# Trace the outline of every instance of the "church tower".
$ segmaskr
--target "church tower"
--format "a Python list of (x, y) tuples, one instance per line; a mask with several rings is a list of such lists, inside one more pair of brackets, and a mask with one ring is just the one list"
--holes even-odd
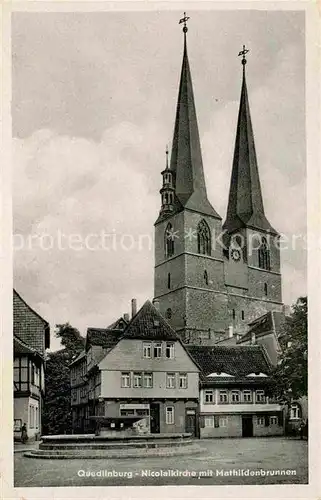
[(281, 288), (279, 235), (267, 219), (265, 215), (261, 188), (248, 98), (246, 78), (246, 55), (247, 51), (244, 46), (241, 52), (243, 71), (241, 95), (237, 128), (226, 221), (223, 226), (225, 234), (225, 282), (228, 295), (229, 321), (238, 334), (246, 333), (248, 323), (269, 311), (283, 311)]
[(185, 342), (211, 344), (228, 334), (228, 297), (226, 291), (224, 273), (224, 258), (222, 245), (215, 244), (215, 238), (222, 232), (222, 220), (209, 201), (207, 196), (191, 75), (187, 50), (187, 18), (185, 14), (182, 20), (184, 37), (183, 57), (170, 162), (166, 151), (166, 166), (162, 173), (163, 181), (161, 192), (161, 210), (155, 225), (155, 265), (154, 300), (158, 302), (160, 311)]

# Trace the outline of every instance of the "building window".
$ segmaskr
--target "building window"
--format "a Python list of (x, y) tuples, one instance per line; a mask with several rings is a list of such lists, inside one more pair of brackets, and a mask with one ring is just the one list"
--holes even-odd
[(30, 428), (34, 428), (34, 408), (31, 404), (29, 407), (29, 426)]
[(211, 255), (211, 235), (209, 227), (205, 220), (202, 220), (198, 225), (197, 229), (198, 249), (198, 253), (201, 254), (207, 255)]
[(219, 427), (227, 427), (228, 421), (228, 417), (226, 416), (221, 416), (223, 417), (219, 417)]
[(250, 390), (244, 390), (243, 393), (243, 402), (247, 403), (251, 403), (252, 401), (252, 391)]
[(173, 359), (174, 357), (174, 343), (168, 342), (166, 343), (165, 354), (166, 358), (170, 358)]
[(166, 387), (171, 389), (175, 388), (175, 373), (166, 373)]
[(264, 426), (265, 424), (265, 417), (263, 416), (258, 416), (257, 419), (257, 425), (260, 426)]
[(267, 283), (264, 283), (264, 293), (266, 297), (268, 294), (268, 288)]
[(142, 386), (142, 373), (140, 372), (134, 372), (133, 377), (133, 387), (137, 388), (141, 388)]
[(121, 387), (124, 388), (130, 387), (130, 372), (122, 372), (121, 375)]
[(75, 401), (73, 402), (77, 401), (77, 389), (76, 389), (72, 391), (72, 401)]
[(234, 310), (233, 308), (232, 313), (233, 320), (235, 320), (236, 315), (235, 308)]
[(166, 258), (172, 257), (174, 254), (174, 236), (173, 227), (171, 223), (168, 223), (165, 233), (165, 254)]
[(239, 403), (240, 401), (240, 391), (236, 390), (232, 390), (231, 393), (231, 402), (234, 403)]
[(270, 425), (278, 425), (278, 417), (276, 416), (270, 416)]
[(212, 390), (205, 390), (204, 396), (204, 403), (207, 404), (213, 404), (214, 402), (214, 391)]
[(152, 348), (151, 343), (148, 343), (144, 342), (143, 345), (143, 357), (146, 358), (151, 358), (151, 352)]
[(300, 408), (298, 404), (292, 404), (290, 410), (290, 419), (292, 420), (301, 418), (300, 417)]
[(244, 310), (242, 310), (241, 313), (242, 320), (246, 319), (245, 318)]
[(35, 427), (38, 428), (39, 428), (39, 410), (37, 406), (35, 409)]
[(265, 403), (265, 395), (263, 390), (257, 390), (256, 393), (256, 403)]
[(166, 311), (166, 317), (167, 319), (171, 319), (172, 317), (172, 309), (170, 308), (169, 307)]
[(171, 287), (171, 276), (169, 272), (168, 274), (167, 283), (168, 289), (172, 288)]
[(174, 424), (174, 408), (173, 406), (170, 406), (166, 407), (166, 424)]
[(154, 349), (153, 347), (154, 354), (154, 358), (161, 358), (162, 354), (162, 343), (160, 342), (158, 342), (154, 344)]
[(214, 427), (214, 416), (212, 415), (207, 415), (206, 417), (205, 415), (204, 422), (204, 426), (207, 427)]
[(152, 373), (144, 373), (144, 387), (147, 388), (152, 388), (153, 386), (153, 377)]
[(208, 284), (208, 274), (206, 270), (204, 272), (204, 281), (207, 286)]
[(262, 237), (261, 244), (259, 249), (258, 252), (259, 266), (261, 269), (270, 270), (270, 251), (265, 237)]
[(21, 431), (22, 424), (22, 420), (20, 419), (14, 419), (14, 432), (18, 432)]
[(228, 395), (227, 391), (223, 390), (220, 390), (219, 393), (219, 402), (225, 404), (223, 403), (228, 403)]
[(187, 389), (187, 373), (179, 373), (179, 388), (183, 389)]

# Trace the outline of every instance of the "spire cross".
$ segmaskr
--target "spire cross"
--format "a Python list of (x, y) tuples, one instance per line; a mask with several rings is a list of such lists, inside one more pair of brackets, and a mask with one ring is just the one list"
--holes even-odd
[(238, 56), (242, 56), (242, 61), (241, 61), (244, 66), (247, 63), (246, 56), (246, 55), (249, 51), (249, 49), (246, 49), (245, 45), (243, 45), (243, 47), (242, 51), (239, 52)]
[(186, 12), (184, 12), (184, 17), (179, 20), (179, 24), (184, 23), (183, 31), (185, 35), (186, 34), (188, 30), (187, 25), (187, 21), (191, 18), (187, 16), (186, 17)]

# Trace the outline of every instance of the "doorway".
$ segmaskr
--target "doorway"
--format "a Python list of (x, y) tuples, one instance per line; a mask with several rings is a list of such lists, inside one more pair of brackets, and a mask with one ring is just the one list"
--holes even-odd
[(196, 410), (194, 409), (188, 409), (186, 410), (185, 421), (185, 432), (188, 433), (192, 434), (192, 437), (196, 437)]
[(243, 414), (242, 419), (242, 437), (253, 437), (253, 419), (252, 415), (248, 416), (244, 416)]
[(159, 403), (151, 403), (150, 406), (150, 432), (153, 433), (160, 433), (160, 407)]

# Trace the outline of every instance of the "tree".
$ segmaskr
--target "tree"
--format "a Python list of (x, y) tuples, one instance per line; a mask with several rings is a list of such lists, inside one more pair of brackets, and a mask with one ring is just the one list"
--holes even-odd
[(49, 353), (46, 362), (45, 387), (44, 409), (43, 418), (43, 434), (57, 434), (70, 433), (72, 420), (71, 417), (71, 404), (70, 373), (69, 366), (71, 361), (84, 349), (85, 340), (77, 329), (73, 327), (68, 323), (56, 325), (55, 336), (60, 339), (64, 348), (58, 351)]
[(283, 402), (288, 404), (293, 400), (307, 395), (308, 364), (307, 361), (307, 322), (308, 308), (307, 297), (300, 297), (292, 308), (292, 314), (286, 320), (280, 336), (280, 341), (282, 352), (277, 366), (274, 373), (274, 379), (277, 395)]

